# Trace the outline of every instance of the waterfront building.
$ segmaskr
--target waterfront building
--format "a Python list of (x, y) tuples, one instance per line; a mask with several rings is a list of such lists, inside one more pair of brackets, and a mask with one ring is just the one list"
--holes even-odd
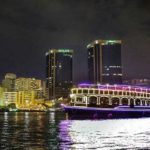
[(121, 84), (122, 82), (122, 72), (121, 53), (121, 40), (95, 40), (95, 41), (87, 45), (88, 53), (88, 72), (89, 82), (97, 84), (97, 83), (106, 84)]
[(6, 89), (2, 87), (0, 87), (0, 106), (5, 106), (5, 105), (3, 97), (3, 93), (6, 92)]
[(21, 78), (17, 78), (15, 82), (16, 90), (17, 91), (26, 91), (28, 92), (35, 91), (36, 98), (44, 98), (45, 96), (45, 85), (44, 81), (38, 79), (32, 78), (27, 78), (19, 77)]
[(72, 62), (73, 50), (69, 49), (50, 49), (46, 54), (46, 81), (47, 95), (48, 99), (53, 99), (61, 97), (67, 97), (70, 91), (70, 89), (72, 85)]
[(35, 91), (18, 91), (18, 93), (17, 91), (18, 95), (16, 103), (17, 108), (29, 108), (30, 106), (33, 102), (35, 98)]
[(16, 104), (17, 98), (17, 92), (3, 92), (3, 97), (4, 105), (7, 106), (10, 104)]
[(37, 91), (18, 91), (17, 94), (18, 94), (17, 97), (16, 106), (18, 109), (22, 109), (23, 111), (23, 109), (28, 110), (40, 110), (44, 109), (48, 106), (48, 102), (47, 104), (43, 98), (40, 98), (42, 99), (37, 98)]
[[(6, 80), (4, 80), (3, 85), (5, 85), (4, 87), (0, 87), (0, 106), (8, 106), (12, 104), (18, 108), (19, 109), (26, 109), (31, 110), (29, 109), (39, 110), (44, 109), (46, 106), (44, 99), (44, 95), (45, 89), (44, 91), (45, 84), (46, 83), (42, 81), (34, 78), (17, 78), (11, 74), (7, 74), (5, 77)], [(13, 80), (14, 82), (13, 81), (14, 88), (13, 86), (13, 91), (12, 93), (10, 86), (12, 84), (5, 84), (8, 83), (13, 83), (11, 82), (7, 82), (10, 81)], [(8, 88), (3, 88), (6, 87)], [(7, 80), (8, 79), (10, 80)]]
[(5, 79), (3, 80), (2, 81), (2, 87), (7, 89), (8, 92), (14, 92), (15, 90), (15, 83), (16, 75), (12, 73), (8, 73), (5, 75)]
[(42, 81), (34, 78), (27, 78), (19, 77), (21, 78), (17, 78), (15, 81), (16, 91), (26, 91), (37, 90), (42, 88)]

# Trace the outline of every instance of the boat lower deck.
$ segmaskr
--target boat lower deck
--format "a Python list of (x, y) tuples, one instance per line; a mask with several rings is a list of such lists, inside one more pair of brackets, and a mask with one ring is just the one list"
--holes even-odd
[(139, 107), (135, 108), (126, 107), (106, 108), (98, 108), (90, 107), (72, 106), (65, 106), (63, 107), (65, 111), (68, 115), (69, 119), (103, 119), (120, 118), (135, 118), (146, 117), (150, 117), (150, 108)]

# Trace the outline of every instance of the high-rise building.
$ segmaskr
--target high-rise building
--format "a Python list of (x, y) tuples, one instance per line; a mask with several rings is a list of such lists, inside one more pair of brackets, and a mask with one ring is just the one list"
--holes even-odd
[(96, 40), (88, 45), (87, 44), (88, 54), (88, 70), (89, 82), (99, 84), (97, 83), (106, 84), (121, 84), (122, 82), (122, 72), (121, 53), (121, 40)]
[(3, 80), (2, 81), (2, 87), (7, 89), (8, 92), (14, 92), (15, 90), (15, 83), (16, 75), (12, 73), (8, 73), (5, 75), (5, 79)]
[(72, 62), (73, 50), (67, 49), (50, 49), (46, 54), (46, 81), (47, 95), (48, 99), (53, 99), (61, 97), (67, 97), (70, 91), (70, 89), (72, 85)]
[(7, 106), (10, 104), (16, 104), (17, 98), (17, 92), (3, 92), (3, 99), (6, 107)]

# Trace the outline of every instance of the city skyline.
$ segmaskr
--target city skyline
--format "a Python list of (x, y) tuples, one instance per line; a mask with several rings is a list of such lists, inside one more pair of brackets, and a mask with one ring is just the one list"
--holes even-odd
[[(150, 42), (149, 37), (150, 30), (149, 25), (150, 18), (149, 18), (150, 2), (143, 0), (128, 1), (123, 0), (117, 1), (118, 0), (111, 1), (99, 0), (101, 1), (93, 0), (83, 0), (76, 2), (72, 0), (68, 2), (68, 1), (33, 1), (33, 0), (28, 3), (25, 1), (10, 1), (6, 0), (0, 2), (0, 43), (1, 41), (0, 48), (2, 54), (0, 56), (1, 63), (0, 64), (1, 80), (5, 73), (10, 72), (23, 76), (36, 77), (36, 78), (45, 79), (45, 52), (49, 49), (56, 48), (54, 49), (63, 48), (74, 49), (75, 51), (73, 68), (74, 68), (74, 82), (80, 82), (87, 79), (87, 56), (86, 45), (92, 41), (99, 39), (114, 39), (120, 39), (123, 41), (122, 48), (123, 72), (124, 78), (150, 78), (150, 73), (149, 66), (150, 62), (149, 55)], [(80, 62), (80, 65), (79, 65), (75, 62)]]
[(150, 121), (150, 17), (150, 0), (0, 0), (0, 104), (0, 150), (11, 149), (38, 149), (45, 150), (89, 149), (150, 149), (149, 135), (150, 129), (149, 125)]

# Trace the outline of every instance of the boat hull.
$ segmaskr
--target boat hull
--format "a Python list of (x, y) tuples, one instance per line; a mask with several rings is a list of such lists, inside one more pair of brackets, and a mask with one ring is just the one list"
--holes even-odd
[(121, 109), (109, 108), (102, 108), (86, 107), (70, 106), (63, 106), (64, 109), (67, 114), (69, 119), (107, 119), (128, 118), (137, 118), (146, 117), (150, 117), (150, 109), (141, 109), (131, 108), (125, 109), (119, 108)]

